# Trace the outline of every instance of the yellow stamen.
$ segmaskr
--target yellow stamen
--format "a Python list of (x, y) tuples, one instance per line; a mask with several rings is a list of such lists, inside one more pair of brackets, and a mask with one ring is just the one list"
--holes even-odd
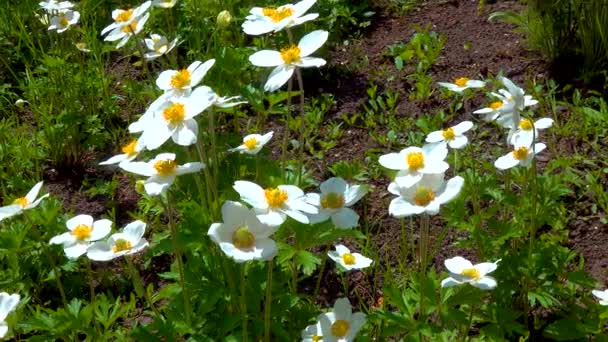
[(131, 34), (135, 34), (135, 33), (137, 29), (138, 22), (135, 20), (132, 21), (132, 22), (122, 28), (122, 30), (124, 33)]
[(22, 208), (24, 208), (29, 204), (30, 204), (29, 200), (25, 197), (21, 197), (16, 199), (15, 199), (13, 203), (15, 204), (19, 204)]
[(462, 77), (464, 78), (459, 78), (454, 81), (454, 85), (455, 84), (460, 87), (465, 87), (467, 83), (470, 80), (467, 78)]
[(419, 186), (416, 190), (414, 198), (414, 202), (419, 206), (426, 206), (432, 201), (435, 199), (436, 195), (430, 188), (423, 186)]
[(315, 335), (313, 336), (312, 337), (312, 341), (314, 342), (318, 342), (322, 341), (322, 336)]
[(191, 73), (186, 69), (180, 69), (176, 74), (171, 77), (170, 84), (172, 88), (178, 89), (186, 87), (190, 85), (191, 79)]
[(251, 138), (244, 140), (243, 144), (244, 144), (247, 149), (252, 150), (256, 148), (258, 142), (256, 138), (255, 137), (251, 137)]
[(132, 141), (122, 147), (121, 150), (124, 154), (128, 155), (129, 157), (134, 155), (137, 154), (136, 148), (137, 144), (137, 139), (133, 139)]
[(496, 110), (500, 108), (504, 105), (502, 101), (497, 101), (490, 103), (489, 107), (494, 110)]
[(173, 160), (160, 160), (155, 162), (153, 166), (159, 176), (160, 175), (165, 176), (173, 174), (177, 166), (176, 162)]
[(287, 65), (299, 61), (301, 57), (300, 56), (301, 51), (299, 47), (295, 45), (294, 45), (289, 46), (289, 47), (281, 49), (280, 52), (281, 57)]
[(422, 152), (412, 152), (408, 154), (406, 158), (409, 169), (410, 169), (415, 171), (424, 167), (424, 156)]
[(475, 268), (469, 268), (462, 270), (461, 275), (472, 278), (476, 280), (477, 280), (481, 279), (481, 275), (479, 271)]
[(271, 19), (273, 23), (277, 23), (284, 19), (289, 17), (293, 15), (294, 10), (292, 8), (286, 7), (281, 8), (277, 9), (268, 7), (263, 9), (263, 15), (267, 17), (272, 18)]
[(515, 159), (518, 160), (523, 160), (527, 158), (529, 150), (527, 147), (519, 147), (512, 152)]
[(127, 9), (129, 10), (124, 10), (122, 11), (117, 15), (116, 22), (120, 23), (122, 22), (126, 22), (130, 20), (133, 14), (133, 9)]
[(333, 192), (323, 195), (320, 202), (322, 208), (327, 209), (339, 209), (343, 207), (345, 203), (345, 199), (343, 195), (338, 193), (334, 193)]
[(455, 138), (455, 134), (454, 129), (450, 127), (444, 130), (443, 130), (442, 134), (445, 140), (452, 140)]
[(336, 337), (339, 338), (346, 336), (350, 328), (350, 326), (349, 322), (342, 320), (336, 320), (331, 326), (331, 334)]
[(78, 240), (84, 240), (90, 237), (93, 230), (93, 228), (87, 225), (83, 224), (79, 224), (72, 230), (71, 234), (75, 236)]
[(272, 208), (278, 208), (282, 207), (287, 200), (288, 198), (288, 194), (284, 191), (278, 188), (270, 188), (264, 190), (265, 197), (267, 201), (269, 206)]
[(241, 250), (249, 250), (255, 246), (255, 237), (249, 230), (247, 226), (241, 226), (233, 233), (232, 237), (232, 241), (235, 247)]
[(59, 25), (62, 27), (67, 27), (69, 25), (69, 21), (64, 15), (59, 21)]
[(179, 123), (183, 121), (185, 117), (185, 112), (184, 105), (180, 103), (175, 103), (163, 110), (163, 116), (167, 122), (174, 125)]
[(117, 239), (115, 242), (114, 246), (112, 246), (112, 249), (114, 253), (125, 251), (132, 249), (132, 245), (130, 241), (123, 239)]
[(342, 259), (344, 263), (344, 264), (349, 265), (354, 265), (355, 263), (355, 257), (353, 254), (349, 253), (346, 253), (342, 255)]
[(522, 119), (519, 124), (519, 127), (524, 130), (532, 130), (533, 126), (533, 123), (528, 119)]

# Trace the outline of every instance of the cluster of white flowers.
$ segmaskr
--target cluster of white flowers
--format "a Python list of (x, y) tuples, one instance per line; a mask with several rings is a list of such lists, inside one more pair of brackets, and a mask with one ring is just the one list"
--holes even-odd
[(46, 12), (47, 18), (45, 21), (49, 24), (48, 31), (55, 30), (59, 33), (61, 33), (69, 29), (73, 25), (77, 24), (80, 18), (80, 12), (71, 9), (75, 6), (71, 1), (63, 1), (59, 2), (56, 0), (47, 0), (39, 3), (39, 6)]

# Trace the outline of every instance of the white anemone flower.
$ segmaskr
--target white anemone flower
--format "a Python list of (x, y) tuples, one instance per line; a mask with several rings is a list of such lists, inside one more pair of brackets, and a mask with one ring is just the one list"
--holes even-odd
[(99, 165), (106, 165), (119, 164), (125, 162), (129, 162), (133, 161), (144, 148), (144, 144), (142, 139), (132, 139), (130, 142), (121, 147), (121, 154), (116, 155), (104, 161), (99, 163)]
[(535, 105), (539, 102), (532, 98), (532, 96), (526, 95), (523, 89), (514, 84), (512, 81), (505, 77), (499, 77), (500, 80), (508, 90), (501, 92), (506, 96), (508, 100), (512, 101), (516, 110), (520, 112), (524, 110), (526, 107)]
[(468, 283), (473, 286), (485, 290), (489, 290), (493, 289), (498, 285), (494, 278), (486, 275), (495, 270), (500, 259), (494, 262), (487, 262), (474, 265), (468, 260), (459, 256), (455, 257), (450, 259), (446, 259), (444, 263), (450, 274), (448, 278), (442, 280), (441, 284), (442, 288)]
[(132, 19), (128, 24), (123, 26), (119, 26), (110, 31), (108, 35), (103, 39), (106, 41), (114, 41), (121, 40), (116, 46), (117, 50), (118, 49), (124, 46), (128, 42), (130, 38), (138, 34), (142, 31), (145, 24), (150, 17), (150, 13), (146, 12), (143, 16)]
[(335, 251), (329, 251), (327, 255), (343, 269), (347, 271), (354, 270), (359, 270), (368, 267), (372, 264), (373, 260), (368, 258), (364, 256), (359, 253), (353, 253), (345, 246), (340, 244), (335, 246)]
[(517, 128), (513, 133), (510, 143), (513, 144), (519, 142), (523, 145), (531, 146), (535, 139), (538, 139), (539, 131), (551, 127), (553, 123), (553, 119), (547, 118), (542, 118), (533, 122), (531, 119), (525, 118), (521, 119)]
[(222, 251), (228, 256), (232, 258), (239, 263), (252, 260), (270, 260), (276, 255), (278, 250), (275, 241), (269, 237), (277, 230), (278, 226), (272, 226), (264, 224), (258, 219), (254, 210), (248, 208), (241, 203), (230, 201), (226, 201), (222, 207), (222, 217), (223, 223), (213, 223), (209, 229), (208, 234), (213, 241), (218, 244)]
[(173, 95), (168, 93), (164, 93), (149, 105), (151, 106), (146, 109), (145, 113), (134, 122), (129, 125), (128, 128), (129, 133), (140, 133), (144, 131), (148, 125), (150, 120), (154, 118), (154, 114), (160, 107), (165, 106), (169, 103)]
[(312, 214), (318, 213), (318, 209), (310, 204), (306, 203), (306, 198), (303, 191), (295, 185), (280, 185), (275, 188), (269, 188), (265, 189), (254, 183), (247, 181), (236, 181), (233, 187), (239, 194), (242, 200), (252, 206), (256, 212), (258, 218), (262, 223), (273, 226), (278, 226), (285, 222), (288, 216), (301, 223), (308, 224), (310, 220), (305, 213)]
[(302, 338), (301, 342), (319, 342), (323, 341), (323, 334), (321, 324), (318, 320), (315, 324), (307, 326), (301, 333), (301, 338)]
[(64, 11), (74, 7), (73, 3), (69, 1), (63, 1), (59, 2), (56, 0), (49, 0), (47, 1), (39, 2), (39, 6), (43, 9), (49, 13), (54, 13)]
[(92, 260), (97, 261), (108, 261), (122, 256), (136, 254), (145, 248), (150, 244), (143, 237), (147, 223), (137, 220), (128, 224), (124, 227), (122, 232), (111, 235), (108, 241), (97, 241), (90, 246), (87, 252), (87, 257)]
[(273, 130), (263, 135), (257, 134), (249, 134), (243, 138), (243, 143), (239, 146), (235, 148), (228, 150), (232, 152), (238, 151), (246, 154), (255, 155), (269, 142), (273, 135)]
[(169, 42), (167, 38), (161, 35), (155, 34), (151, 34), (150, 38), (146, 38), (144, 41), (149, 51), (144, 54), (144, 58), (147, 60), (152, 60), (170, 52), (176, 46), (178, 42), (178, 38), (174, 39), (173, 41)]
[(0, 221), (13, 216), (20, 214), (22, 211), (31, 209), (37, 207), (41, 201), (50, 195), (48, 193), (38, 198), (37, 197), (40, 190), (43, 184), (43, 180), (34, 185), (30, 191), (23, 197), (18, 198), (14, 200), (13, 204), (1, 207), (0, 208)]
[(88, 45), (84, 42), (78, 42), (74, 43), (75, 46), (79, 51), (87, 53), (91, 52), (92, 50), (88, 48)]
[(352, 311), (352, 306), (347, 298), (338, 298), (335, 303), (332, 311), (319, 315), (317, 320), (320, 322), (322, 330), (323, 342), (347, 342), (354, 341), (358, 332), (365, 323), (366, 321), (366, 315), (360, 312), (354, 313)]
[(61, 12), (57, 15), (50, 18), (50, 26), (48, 27), (48, 31), (55, 30), (59, 33), (66, 31), (69, 27), (78, 23), (81, 14), (77, 11), (65, 10), (67, 11)]
[(461, 92), (466, 89), (473, 88), (481, 88), (485, 86), (486, 82), (478, 80), (472, 80), (465, 77), (455, 79), (453, 83), (443, 82), (438, 82), (438, 86), (439, 85), (446, 88), (451, 91), (457, 92)]
[(608, 289), (607, 289), (603, 291), (597, 290), (592, 290), (592, 294), (598, 299), (600, 305), (604, 306), (608, 306)]
[(5, 320), (9, 313), (15, 310), (20, 300), (20, 296), (17, 294), (9, 294), (5, 292), (1, 292), (0, 295), (0, 338), (4, 338), (8, 332), (8, 326)]
[(425, 144), (422, 148), (416, 147), (409, 147), (402, 150), (398, 153), (391, 153), (380, 156), (379, 163), (384, 167), (393, 170), (398, 170), (395, 180), (401, 187), (410, 187), (422, 179), (424, 174), (443, 174), (450, 166), (444, 161), (448, 152), (446, 143), (436, 143), (434, 144)]
[(468, 138), (463, 134), (472, 128), (473, 128), (473, 123), (470, 121), (464, 121), (456, 125), (443, 130), (431, 132), (426, 138), (426, 142), (430, 143), (445, 142), (452, 148), (456, 149), (460, 149), (464, 147), (468, 142)]
[(197, 88), (187, 96), (173, 97), (154, 110), (151, 118), (144, 119), (144, 129), (141, 138), (144, 142), (146, 149), (153, 150), (159, 147), (163, 144), (170, 138), (177, 144), (183, 146), (188, 146), (196, 143), (198, 132), (198, 124), (194, 118), (210, 106), (211, 104), (208, 99), (200, 95), (204, 94), (203, 89)]
[(495, 161), (494, 166), (501, 170), (505, 170), (519, 165), (520, 166), (529, 167), (535, 155), (543, 151), (547, 146), (543, 143), (536, 143), (533, 145), (528, 145), (526, 141), (524, 141), (521, 143), (518, 141), (514, 141), (514, 150), (506, 155), (502, 156)]
[(194, 162), (178, 165), (175, 161), (175, 154), (171, 153), (161, 153), (152, 160), (148, 162), (138, 162), (122, 163), (120, 167), (129, 172), (149, 177), (144, 183), (144, 189), (148, 195), (159, 195), (169, 187), (174, 181), (177, 176), (186, 174), (199, 172), (205, 165), (199, 162)]
[(292, 76), (296, 67), (304, 68), (313, 67), (319, 67), (325, 65), (326, 61), (323, 59), (309, 56), (321, 47), (327, 41), (328, 35), (328, 31), (318, 30), (310, 33), (301, 38), (297, 46), (293, 45), (282, 49), (280, 51), (268, 50), (262, 50), (255, 53), (249, 57), (250, 62), (255, 66), (266, 67), (275, 67), (271, 73), (264, 87), (266, 91), (275, 91), (285, 84)]
[(316, 2), (316, 0), (304, 0), (294, 4), (288, 4), (280, 6), (276, 8), (268, 7), (263, 8), (259, 7), (255, 7), (250, 10), (250, 14), (242, 25), (244, 32), (250, 35), (259, 35), (271, 32), (277, 32), (283, 29), (299, 25), (305, 22), (313, 20), (318, 17), (318, 13), (313, 13), (304, 15)]
[(153, 0), (152, 4), (154, 7), (165, 8), (171, 8), (175, 6), (177, 2), (177, 0)]
[(337, 177), (333, 177), (323, 182), (320, 186), (321, 194), (313, 193), (306, 194), (307, 202), (319, 208), (319, 213), (309, 215), (310, 223), (319, 223), (331, 218), (333, 224), (336, 228), (343, 229), (348, 229), (358, 225), (359, 215), (349, 207), (353, 205), (361, 199), (367, 192), (367, 188), (359, 185), (349, 185), (344, 179)]
[[(179, 70), (167, 70), (162, 72), (156, 80), (156, 85), (162, 90), (177, 96), (186, 94), (192, 90), (192, 88), (199, 84), (210, 69), (215, 64), (215, 59), (211, 59), (205, 62), (196, 61), (191, 64), (188, 68)], [(205, 87), (205, 92), (209, 92), (208, 91)]]
[(395, 195), (399, 196), (391, 201), (389, 207), (389, 214), (397, 218), (401, 218), (425, 213), (431, 215), (437, 214), (440, 210), (440, 206), (454, 199), (460, 192), (464, 184), (464, 179), (459, 176), (454, 177), (445, 182), (443, 174), (431, 174), (429, 175), (424, 175), (420, 181), (409, 187), (399, 186), (398, 182), (391, 182), (388, 188), (389, 192)]
[(63, 245), (66, 256), (71, 259), (75, 259), (86, 253), (92, 242), (99, 240), (107, 236), (111, 232), (112, 223), (110, 220), (104, 219), (94, 221), (93, 217), (86, 215), (78, 215), (65, 222), (69, 232), (58, 235), (52, 238), (49, 243), (52, 244), (61, 244)]
[(123, 9), (117, 9), (112, 11), (112, 17), (114, 22), (106, 27), (100, 32), (102, 36), (111, 31), (131, 24), (147, 12), (151, 5), (151, 1), (146, 1), (141, 5), (137, 7), (133, 8)]

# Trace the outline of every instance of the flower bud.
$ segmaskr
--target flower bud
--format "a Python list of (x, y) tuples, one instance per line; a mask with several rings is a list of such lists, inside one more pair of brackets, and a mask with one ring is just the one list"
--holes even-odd
[(143, 180), (137, 180), (135, 184), (135, 188), (136, 192), (142, 195), (146, 193), (145, 188), (145, 181)]
[(217, 17), (217, 26), (222, 29), (228, 27), (232, 21), (232, 17), (229, 11), (225, 10), (221, 12), (220, 12)]

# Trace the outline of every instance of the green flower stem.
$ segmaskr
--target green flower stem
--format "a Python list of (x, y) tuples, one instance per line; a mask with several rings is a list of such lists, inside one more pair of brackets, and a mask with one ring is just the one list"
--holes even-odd
[(242, 328), (243, 332), (242, 341), (247, 342), (249, 337), (248, 332), (248, 319), (246, 298), (246, 282), (247, 264), (243, 262), (241, 269), (241, 281), (240, 288), (241, 292), (240, 299), (241, 312), (242, 324)]
[(462, 340), (463, 342), (467, 340), (468, 334), (472, 326), (474, 315), (474, 313), (476, 306), (475, 304), (471, 304), (470, 307), (470, 311), (469, 316), (468, 323), (464, 328), (462, 332)]
[(208, 204), (212, 213), (211, 218), (215, 220), (217, 201), (217, 189), (216, 184), (214, 179), (209, 171), (209, 160), (206, 154), (204, 148), (198, 142), (196, 146), (201, 162), (205, 164), (205, 167), (203, 168), (203, 172), (205, 176), (207, 185), (206, 190), (207, 188)]
[(152, 299), (149, 295), (145, 288), (139, 272), (133, 263), (130, 256), (126, 255), (125, 254), (124, 258), (128, 267), (132, 280), (136, 294), (142, 299), (146, 301), (148, 305), (158, 318), (164, 319), (164, 318), (153, 303)]
[(273, 272), (274, 264), (272, 258), (267, 264), (267, 271), (266, 292), (264, 312), (264, 342), (271, 342), (271, 334), (270, 330), (271, 324), (271, 319), (272, 297), (272, 286)]
[[(90, 291), (91, 304), (93, 308), (93, 312), (95, 313), (96, 312), (97, 308), (96, 300), (96, 296), (93, 284), (93, 273), (91, 265), (91, 261), (87, 258), (85, 262), (87, 268), (88, 280), (89, 287)], [(101, 333), (99, 322), (95, 319), (95, 314), (93, 316), (93, 320), (95, 327), (96, 333), (97, 333), (99, 337)]]
[(304, 91), (303, 80), (300, 69), (296, 67), (295, 71), (299, 89), (300, 91), (300, 101), (299, 105), (300, 113), (300, 130), (298, 158), (298, 165), (297, 184), (300, 185), (303, 171), (304, 148), (305, 122), (305, 116), (304, 101), (305, 103)]
[[(217, 148), (215, 126), (215, 119), (214, 112), (211, 106), (208, 111), (209, 113), (209, 126), (208, 126), (211, 145), (211, 154), (210, 158), (211, 166), (211, 172), (215, 180), (219, 179), (218, 176), (219, 161), (217, 152)], [(212, 189), (216, 195), (216, 200), (218, 199), (217, 194), (217, 189)], [(218, 184), (213, 184), (216, 185)]]
[[(207, 217), (211, 218), (211, 214), (209, 211), (211, 200), (211, 195), (208, 186), (203, 186), (200, 178), (195, 176), (195, 182), (198, 190), (201, 203), (201, 209), (206, 210), (207, 212)], [(190, 149), (188, 149), (187, 151), (190, 161), (195, 159)], [(204, 163), (205, 161), (201, 159), (200, 162)], [(205, 196), (206, 193), (206, 198)]]
[(326, 245), (326, 246), (325, 250), (322, 256), (322, 261), (320, 270), (313, 294), (313, 300), (316, 298), (320, 289), (320, 286), (328, 259), (328, 252), (330, 251), (332, 243), (331, 242)]
[(428, 248), (429, 238), (430, 216), (427, 214), (423, 214), (421, 218), (421, 223), (419, 248), (420, 257), (419, 255), (420, 263), (420, 270), (423, 274), (425, 272), (427, 265)]
[(291, 77), (288, 82), (288, 86), (287, 95), (288, 95), (287, 102), (287, 110), (284, 130), (283, 134), (282, 147), (281, 163), (283, 174), (283, 182), (285, 183), (287, 180), (287, 165), (288, 167), (287, 158), (287, 151), (289, 139), (289, 123), (291, 119), (291, 101), (293, 85), (293, 80)]

